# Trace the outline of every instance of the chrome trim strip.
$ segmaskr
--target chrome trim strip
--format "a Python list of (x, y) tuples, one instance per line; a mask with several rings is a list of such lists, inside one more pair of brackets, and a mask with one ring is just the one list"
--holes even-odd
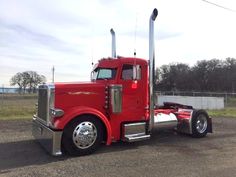
[(144, 125), (145, 127), (146, 123), (144, 122), (137, 122), (139, 123), (134, 123), (124, 124), (125, 127), (134, 126)]
[[(49, 104), (48, 110), (53, 109), (55, 106), (55, 85), (53, 84), (49, 84), (48, 87), (48, 94), (49, 92), (48, 97), (48, 104), (49, 102), (48, 106)], [(52, 125), (52, 120), (53, 118), (50, 113), (46, 116), (48, 116), (47, 126), (49, 126), (53, 128), (54, 128), (53, 123)]]
[(166, 121), (164, 122), (155, 123), (154, 125), (154, 128), (158, 129), (156, 130), (167, 129), (175, 129), (177, 126), (178, 122), (176, 121)]
[(69, 95), (86, 95), (99, 94), (95, 92), (88, 92), (82, 91), (84, 92), (80, 91), (78, 92), (68, 92)]
[(193, 112), (195, 111), (191, 111), (189, 122), (189, 134), (190, 134), (194, 133), (192, 131), (192, 120)]

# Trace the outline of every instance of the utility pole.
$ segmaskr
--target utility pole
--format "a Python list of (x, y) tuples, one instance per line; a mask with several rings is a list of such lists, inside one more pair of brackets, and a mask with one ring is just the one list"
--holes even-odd
[(55, 69), (53, 65), (52, 72), (52, 83), (54, 83), (55, 71)]

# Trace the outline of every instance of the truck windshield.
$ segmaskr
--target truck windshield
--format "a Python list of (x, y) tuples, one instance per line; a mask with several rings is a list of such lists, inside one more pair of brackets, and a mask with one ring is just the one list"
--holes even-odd
[(97, 80), (107, 80), (114, 79), (116, 75), (116, 70), (118, 69), (112, 68), (97, 68), (92, 72), (91, 79), (92, 81)]

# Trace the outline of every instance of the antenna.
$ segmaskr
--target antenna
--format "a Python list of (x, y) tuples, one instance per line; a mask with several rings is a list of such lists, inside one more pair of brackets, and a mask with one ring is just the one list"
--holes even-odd
[(137, 26), (137, 12), (136, 14), (135, 27), (134, 40), (134, 56), (135, 58), (137, 53), (136, 52), (136, 40)]
[(136, 49), (134, 47), (134, 57), (136, 57)]
[(93, 52), (93, 44), (92, 46), (92, 52), (91, 50), (92, 54), (92, 57), (91, 55), (92, 59), (92, 64), (91, 62), (92, 66), (94, 65)]
[[(90, 41), (91, 43), (90, 47), (91, 45), (91, 60), (92, 62), (91, 63), (93, 68), (94, 62), (94, 36), (92, 36), (92, 40)], [(94, 34), (93, 31), (92, 34)]]

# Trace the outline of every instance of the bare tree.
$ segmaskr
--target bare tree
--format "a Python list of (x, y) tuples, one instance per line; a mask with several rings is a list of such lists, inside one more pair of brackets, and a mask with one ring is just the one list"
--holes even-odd
[(23, 80), (22, 73), (19, 72), (15, 74), (10, 80), (10, 85), (13, 86), (17, 85), (19, 88), (19, 92), (22, 92), (23, 84)]
[(42, 75), (39, 75), (37, 72), (33, 71), (26, 71), (24, 72), (19, 72), (13, 76), (10, 80), (10, 84), (13, 86), (17, 85), (19, 87), (19, 91), (22, 92), (22, 89), (25, 94), (27, 87), (29, 90), (29, 92), (35, 92), (38, 85), (46, 82), (46, 77)]

